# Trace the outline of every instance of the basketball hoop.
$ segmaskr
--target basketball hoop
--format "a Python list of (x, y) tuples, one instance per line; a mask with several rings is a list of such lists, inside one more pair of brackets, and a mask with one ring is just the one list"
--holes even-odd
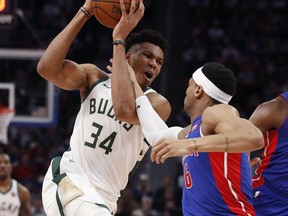
[(15, 110), (7, 107), (0, 107), (0, 143), (7, 144), (8, 142), (8, 127), (12, 119), (15, 114)]

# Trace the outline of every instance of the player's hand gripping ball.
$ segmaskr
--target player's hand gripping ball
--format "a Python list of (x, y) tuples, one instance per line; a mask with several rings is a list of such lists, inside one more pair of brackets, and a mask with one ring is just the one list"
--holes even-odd
[[(121, 13), (120, 0), (93, 0), (92, 2), (96, 12), (94, 16), (95, 16), (98, 21), (103, 25), (109, 28), (111, 28), (113, 29), (117, 24), (121, 18)], [(130, 11), (131, 0), (124, 0), (124, 2), (127, 13)]]

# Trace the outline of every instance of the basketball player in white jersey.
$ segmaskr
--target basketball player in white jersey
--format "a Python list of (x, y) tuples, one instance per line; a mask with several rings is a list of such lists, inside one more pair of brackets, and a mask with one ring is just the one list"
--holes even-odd
[(32, 216), (31, 209), (31, 200), (30, 193), (26, 187), (15, 180), (11, 178), (12, 166), (9, 155), (1, 152), (0, 155), (0, 215), (3, 216)]
[[(97, 215), (106, 216), (115, 214), (117, 209), (117, 201), (120, 195), (120, 191), (126, 187), (129, 175), (141, 159), (149, 147), (141, 131), (135, 107), (135, 98), (132, 85), (127, 71), (121, 67), (121, 71), (117, 71), (117, 67), (113, 67), (112, 75), (108, 76), (104, 71), (93, 64), (79, 64), (65, 58), (70, 47), (79, 32), (89, 18), (94, 13), (91, 0), (86, 0), (82, 8), (76, 14), (69, 24), (58, 34), (50, 44), (37, 65), (37, 70), (40, 75), (60, 88), (67, 90), (79, 90), (81, 98), (81, 106), (75, 121), (74, 129), (70, 141), (70, 148), (62, 156), (53, 159), (44, 179), (42, 191), (42, 198), (45, 211), (48, 216), (64, 215), (69, 216), (91, 216)], [(167, 44), (166, 40), (158, 32), (147, 30), (137, 33), (130, 34), (144, 14), (144, 7), (143, 0), (139, 0), (139, 7), (135, 13), (136, 0), (132, 0), (130, 14), (125, 11), (123, 0), (121, 2), (122, 17), (118, 24), (113, 31), (113, 55), (125, 55), (128, 62), (134, 70), (138, 81), (157, 113), (161, 116), (163, 120), (167, 120), (171, 112), (171, 108), (167, 99), (148, 87), (159, 74), (164, 60), (164, 55)], [(114, 63), (117, 64), (126, 64), (126, 61)]]

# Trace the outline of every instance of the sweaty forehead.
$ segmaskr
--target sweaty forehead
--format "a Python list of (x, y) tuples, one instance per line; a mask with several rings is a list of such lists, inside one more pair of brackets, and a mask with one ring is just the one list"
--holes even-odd
[(152, 53), (155, 57), (159, 58), (164, 59), (164, 54), (161, 48), (158, 46), (148, 42), (143, 42), (145, 43), (136, 44), (131, 47), (129, 51), (130, 52), (136, 52), (134, 53), (139, 52), (139, 53), (143, 52), (147, 52)]

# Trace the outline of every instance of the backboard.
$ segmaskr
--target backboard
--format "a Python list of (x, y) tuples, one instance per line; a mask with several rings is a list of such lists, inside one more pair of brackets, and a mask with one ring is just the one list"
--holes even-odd
[(38, 61), (45, 50), (23, 50), (1, 49), (0, 50), (0, 106), (8, 107), (15, 110), (15, 114), (10, 124), (16, 126), (49, 126), (57, 123), (58, 113), (58, 99), (59, 89), (54, 86), (53, 84), (48, 82), (37, 73), (36, 69)]

